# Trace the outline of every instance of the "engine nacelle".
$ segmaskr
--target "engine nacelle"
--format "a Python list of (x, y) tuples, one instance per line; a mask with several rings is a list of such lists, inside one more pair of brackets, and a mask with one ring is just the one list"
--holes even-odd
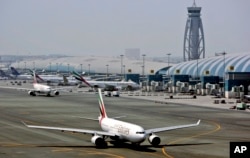
[(54, 91), (54, 95), (59, 95), (59, 91)]
[(107, 144), (102, 137), (101, 137), (97, 135), (96, 135), (91, 138), (91, 142), (94, 144), (98, 147), (105, 147)]
[(148, 140), (150, 143), (151, 144), (154, 146), (158, 146), (159, 145), (161, 141), (160, 137), (154, 134), (150, 135), (152, 136), (149, 136)]
[(28, 91), (28, 94), (32, 96), (36, 96), (36, 95), (34, 91)]

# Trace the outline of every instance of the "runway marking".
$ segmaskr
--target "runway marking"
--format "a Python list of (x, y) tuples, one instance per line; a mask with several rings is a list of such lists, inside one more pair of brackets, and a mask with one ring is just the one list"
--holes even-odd
[(0, 147), (35, 147), (35, 145), (30, 144), (26, 145), (28, 144), (14, 143), (10, 142), (6, 142), (5, 144), (0, 145)]
[(52, 152), (68, 152), (74, 150), (70, 148), (59, 148), (57, 149), (53, 149)]
[(164, 146), (163, 145), (162, 150), (163, 153), (166, 157), (171, 158), (175, 158), (173, 156), (169, 155), (166, 151)]
[(82, 156), (86, 156), (86, 154), (89, 155), (100, 155), (104, 156), (105, 155), (106, 156), (120, 158), (126, 158), (123, 156), (121, 156), (113, 154), (103, 152), (93, 151), (87, 151), (87, 154), (86, 151), (82, 151), (82, 152), (78, 154), (79, 156), (84, 155)]
[(93, 151), (87, 154), (92, 155), (104, 155), (118, 158), (125, 158), (125, 157), (113, 154), (101, 152), (97, 152)]
[(24, 144), (16, 143), (9, 143), (1, 145), (0, 146), (5, 147), (11, 147), (22, 146)]
[(18, 113), (22, 115), (27, 115), (31, 113), (25, 111), (21, 111), (21, 112)]
[(162, 157), (162, 153), (161, 156), (158, 152), (157, 154), (151, 153), (147, 153), (149, 154), (155, 156), (153, 157), (157, 156), (158, 157)]
[[(169, 145), (174, 144), (174, 143), (183, 141), (187, 139), (193, 138), (206, 135), (219, 131), (221, 128), (220, 124), (217, 123), (213, 121), (204, 121), (206, 122), (214, 124), (216, 127), (214, 130), (202, 133), (188, 137), (178, 139), (174, 141), (169, 142), (167, 145)], [(164, 146), (163, 145), (162, 150), (163, 154), (167, 157), (170, 158), (174, 158), (173, 156), (169, 155), (166, 151), (166, 147)]]

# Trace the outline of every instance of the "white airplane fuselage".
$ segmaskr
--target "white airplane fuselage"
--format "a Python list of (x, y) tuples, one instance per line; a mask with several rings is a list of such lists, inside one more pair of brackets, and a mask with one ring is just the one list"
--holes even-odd
[(108, 86), (113, 86), (119, 89), (123, 89), (129, 87), (133, 88), (134, 89), (139, 89), (139, 85), (134, 82), (127, 81), (129, 82), (123, 81), (118, 81), (120, 82), (114, 81), (94, 81), (91, 80), (87, 82), (92, 86), (90, 87), (103, 88), (104, 88)]
[(117, 135), (119, 140), (128, 141), (134, 143), (139, 143), (143, 142), (146, 138), (146, 135), (144, 129), (140, 126), (126, 122), (121, 121), (109, 118), (104, 118), (102, 119), (98, 118), (101, 120), (99, 121), (102, 129), (103, 130), (107, 132), (114, 133)]
[(36, 91), (40, 93), (50, 94), (51, 92), (51, 87), (46, 85), (39, 84), (35, 83), (33, 83), (33, 86), (35, 90)]

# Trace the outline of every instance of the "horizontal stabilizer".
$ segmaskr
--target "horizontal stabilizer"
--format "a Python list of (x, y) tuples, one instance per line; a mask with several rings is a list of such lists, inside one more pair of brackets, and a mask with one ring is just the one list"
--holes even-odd
[[(71, 116), (74, 117), (88, 120), (98, 121), (98, 119), (85, 117), (77, 116)], [(114, 117), (110, 117), (113, 119), (117, 119), (127, 117), (125, 116), (118, 116)]]

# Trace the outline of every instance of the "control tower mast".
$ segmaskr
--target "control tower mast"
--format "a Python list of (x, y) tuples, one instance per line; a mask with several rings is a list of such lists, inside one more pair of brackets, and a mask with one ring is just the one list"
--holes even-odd
[(202, 21), (200, 17), (201, 7), (196, 7), (195, 1), (194, 0), (193, 6), (187, 8), (188, 12), (188, 18), (186, 24), (184, 38), (184, 45), (183, 49), (184, 61), (187, 61), (199, 59), (202, 54), (204, 59), (205, 57), (205, 44), (203, 28)]

